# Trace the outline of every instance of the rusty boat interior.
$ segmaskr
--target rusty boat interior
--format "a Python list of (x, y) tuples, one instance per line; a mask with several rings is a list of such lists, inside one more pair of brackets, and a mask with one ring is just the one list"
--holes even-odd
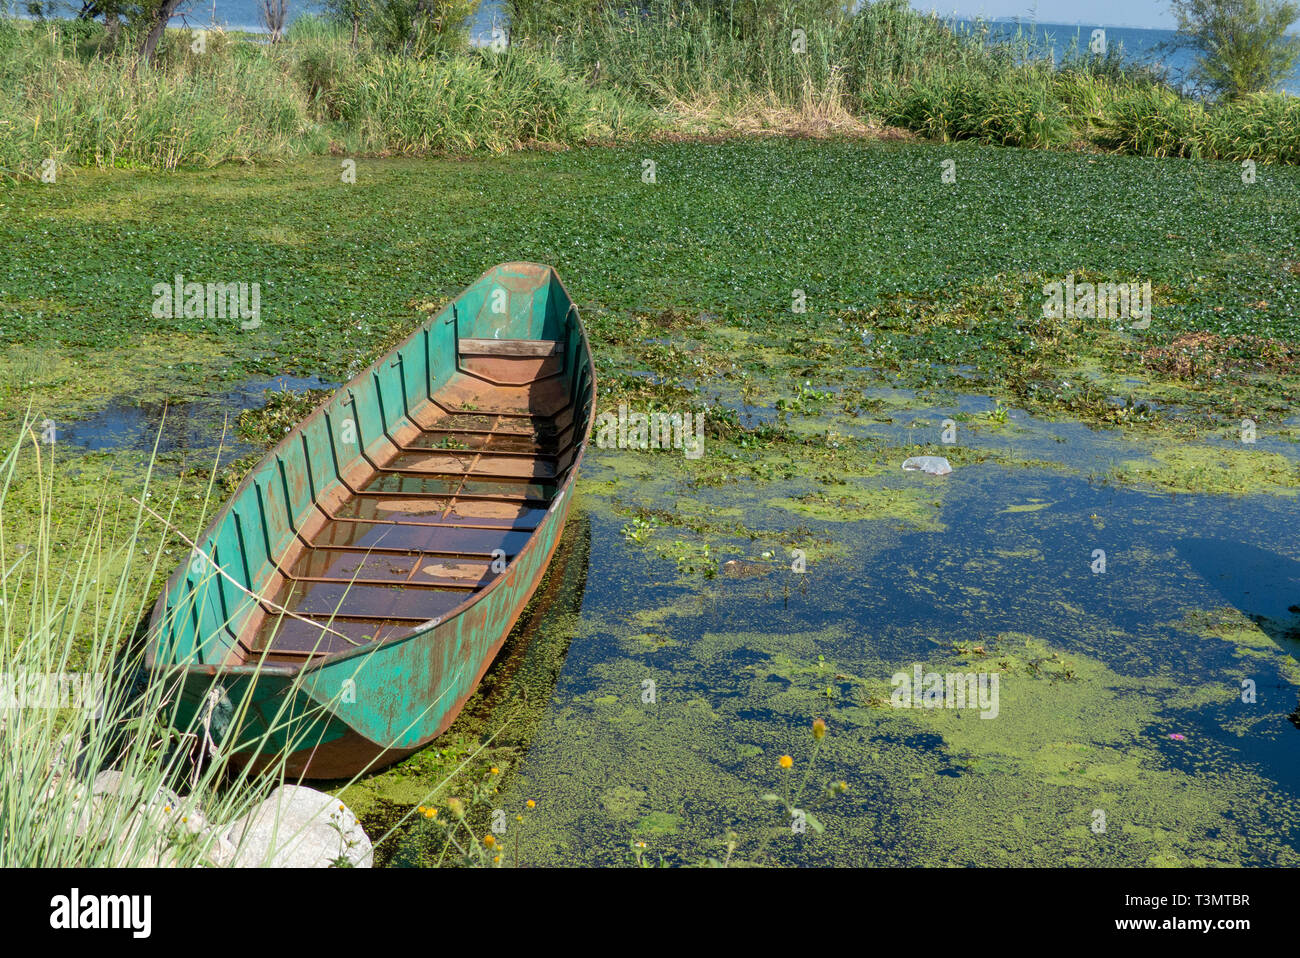
[(594, 387), (589, 353), (571, 302), (551, 270), (531, 264), (505, 264), (482, 278), (396, 349), (344, 387), (300, 425), (255, 469), (198, 544), (192, 562), (178, 569), (155, 609), (155, 660), (187, 663), (209, 671), (249, 665), (302, 668), (347, 651), (428, 630), (469, 603), (508, 569), (563, 493), (589, 432)]

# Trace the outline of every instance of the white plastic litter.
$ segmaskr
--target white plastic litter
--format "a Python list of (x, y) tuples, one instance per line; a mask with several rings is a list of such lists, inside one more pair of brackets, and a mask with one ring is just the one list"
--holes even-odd
[(941, 476), (951, 473), (952, 469), (950, 464), (945, 457), (931, 456), (919, 456), (908, 458), (901, 466), (906, 471), (921, 471), (928, 474)]

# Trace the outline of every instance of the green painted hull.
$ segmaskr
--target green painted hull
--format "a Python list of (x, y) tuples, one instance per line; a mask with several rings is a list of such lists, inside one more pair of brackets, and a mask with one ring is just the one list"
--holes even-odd
[[(532, 264), (505, 264), (491, 270), (401, 344), (342, 389), (293, 431), (256, 467), (197, 543), (199, 553), (175, 572), (158, 601), (150, 623), (148, 665), (154, 671), (182, 677), (174, 724), (210, 736), (243, 761), (265, 764), (284, 758), (288, 772), (312, 778), (340, 778), (387, 764), (426, 745), (453, 721), (533, 595), (563, 534), (578, 466), (590, 432), (595, 386), (589, 349), (574, 306), (553, 270)], [(461, 342), (477, 335), (486, 340), (555, 341), (565, 370), (558, 380), (571, 396), (571, 452), (547, 497), (545, 512), (504, 570), (451, 611), (387, 637), (321, 654), (317, 649), (304, 664), (248, 658), (249, 631), (266, 612), (267, 591), (280, 573), (280, 557), (309, 534), (311, 517), (321, 504), (338, 498), (351, 472), (379, 455), (440, 389), (460, 375)], [(358, 436), (352, 457), (342, 455), (349, 420)]]

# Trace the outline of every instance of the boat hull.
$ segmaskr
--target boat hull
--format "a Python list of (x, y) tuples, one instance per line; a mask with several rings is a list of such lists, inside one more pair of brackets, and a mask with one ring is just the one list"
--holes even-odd
[[(331, 705), (331, 695), (316, 695), (287, 678), (262, 678), (222, 687), (227, 697), (248, 702), (250, 717), (243, 725), (242, 738), (260, 739), (279, 724), (284, 732), (270, 736), (276, 750), (292, 747), (293, 751), (234, 752), (231, 757), (236, 766), (251, 765), (256, 771), (283, 763), (285, 775), (310, 779), (344, 779), (364, 771), (378, 770), (404, 759), (430, 744), (453, 723), (495, 660), (536, 591), (539, 582), (522, 580), (525, 588), (500, 591), (483, 613), (484, 619), (501, 623), (490, 632), (486, 629), (459, 631), (449, 622), (448, 634), (430, 633), (418, 640), (403, 658), (385, 661), (377, 671), (391, 687), (394, 700), (389, 706), (400, 724), (410, 725), (417, 740), (395, 746), (392, 739), (376, 740), (349, 724), (347, 704)], [(201, 721), (213, 677), (195, 674), (188, 677), (184, 694), (188, 718)], [(457, 666), (450, 676), (434, 649), (447, 640), (458, 644), (456, 663), (479, 663), (467, 682), (462, 680), (464, 666)], [(539, 578), (544, 577), (561, 542), (566, 518), (559, 515), (548, 551), (541, 557)], [(339, 678), (322, 677), (322, 692), (361, 672), (353, 671)], [(446, 704), (426, 713), (410, 705), (441, 700)], [(455, 699), (446, 698), (449, 688)]]
[[(425, 746), (450, 726), (483, 677), (543, 578), (565, 528), (579, 462), (590, 430), (595, 387), (586, 340), (570, 303), (562, 324), (576, 340), (557, 344), (558, 360), (528, 358), (545, 340), (513, 338), (458, 340), (456, 370), (438, 392), (432, 386), (434, 361), (429, 342), (435, 319), (342, 390), (360, 427), (367, 413), (361, 387), (371, 373), (383, 432), (352, 464), (335, 460), (322, 479), (307, 431), (322, 412), (331, 452), (337, 425), (326, 407), (301, 425), (302, 469), (285, 468), (296, 438), (289, 435), (240, 488), (201, 541), (203, 578), (181, 567), (155, 607), (149, 661), (155, 671), (178, 670), (183, 682), (172, 723), (219, 747), (236, 763), (280, 767), (294, 777), (336, 779), (383, 767)], [(465, 467), (455, 495), (422, 493), (443, 512), (408, 514), (414, 493), (379, 501), (397, 510), (398, 521), (338, 517), (376, 482), (455, 482), (443, 474), (404, 468), (413, 457), (416, 464), (457, 462)], [(245, 580), (255, 580), (248, 558), (220, 550), (224, 541), (248, 542), (248, 501), (261, 505), (279, 490), (288, 504), (303, 499), (298, 511), (285, 507), (292, 533), (279, 553), (269, 541), (261, 580), (244, 587), (235, 580), (242, 560)], [(379, 370), (418, 367), (422, 335), (431, 406), (407, 400), (408, 383), (402, 378), (400, 405), (390, 398), (387, 418)], [(441, 576), (466, 575), (461, 559), (484, 564), (486, 545), (451, 547), (448, 543), (499, 540), (505, 569), (482, 573), (462, 602), (455, 582), (414, 580), (433, 569)], [(498, 431), (499, 423), (545, 420), (554, 428), (561, 454), (541, 453), (546, 462), (496, 448), (523, 444), (522, 431)], [(480, 286), (518, 291), (559, 282), (547, 267), (507, 263), (488, 273), (464, 297)], [(356, 569), (373, 563), (378, 548), (382, 565), (407, 569), (412, 582), (331, 579), (320, 570), (343, 552)], [(450, 430), (471, 413), (445, 405), (458, 396), (477, 418), (498, 416), (491, 430)], [(523, 411), (487, 411), (479, 404), (498, 387), (502, 395), (526, 399)], [(451, 432), (482, 444), (477, 450), (449, 452), (427, 441)], [(556, 304), (530, 302), (512, 312), (550, 322)], [(527, 537), (504, 522), (491, 509), (528, 517)], [(339, 601), (328, 617), (309, 604), (324, 589)], [(355, 530), (375, 527), (380, 537), (354, 543)], [(314, 647), (301, 646), (309, 625), (320, 630)], [(472, 471), (483, 462), (503, 475)], [(294, 618), (290, 606), (316, 618)], [(570, 404), (556, 412), (566, 389)], [(377, 599), (392, 606), (362, 608)], [(374, 633), (355, 642), (360, 628)]]

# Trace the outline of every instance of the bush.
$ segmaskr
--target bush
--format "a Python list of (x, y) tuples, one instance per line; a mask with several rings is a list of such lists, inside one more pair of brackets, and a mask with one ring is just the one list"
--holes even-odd
[(1171, 0), (1170, 6), (1178, 21), (1178, 33), (1174, 45), (1193, 49), (1197, 54), (1191, 74), (1198, 85), (1212, 94), (1232, 99), (1260, 91), (1271, 91), (1290, 74), (1300, 56), (1300, 39), (1286, 33), (1300, 14), (1300, 6), (1290, 0)]
[(1300, 163), (1300, 98), (1281, 94), (1257, 93), (1231, 102), (1210, 112), (1204, 124), (1204, 138), (1208, 151), (1218, 157), (1234, 160), (1251, 159), (1264, 162)]
[(1112, 89), (1095, 121), (1094, 141), (1113, 151), (1160, 157), (1197, 157), (1202, 155), (1201, 133), (1206, 121), (1206, 111), (1202, 105), (1166, 87), (1152, 86), (1126, 86)]
[(1060, 145), (1070, 140), (1070, 128), (1060, 102), (1054, 98), (1049, 85), (1030, 75), (1010, 75), (996, 80), (974, 73), (939, 80), (921, 81), (891, 92), (880, 104), (880, 113), (890, 122), (939, 140), (971, 139), (1008, 146), (1041, 147)]
[(618, 110), (607, 94), (598, 94), (567, 74), (558, 62), (522, 50), (503, 53), (475, 52), (463, 56), (420, 60), (391, 56), (377, 58), (343, 79), (338, 88), (339, 117), (359, 132), (363, 148), (413, 154), (436, 152), (462, 154), (481, 149), (496, 153), (531, 143), (570, 143), (615, 135), (648, 126), (648, 112)]

